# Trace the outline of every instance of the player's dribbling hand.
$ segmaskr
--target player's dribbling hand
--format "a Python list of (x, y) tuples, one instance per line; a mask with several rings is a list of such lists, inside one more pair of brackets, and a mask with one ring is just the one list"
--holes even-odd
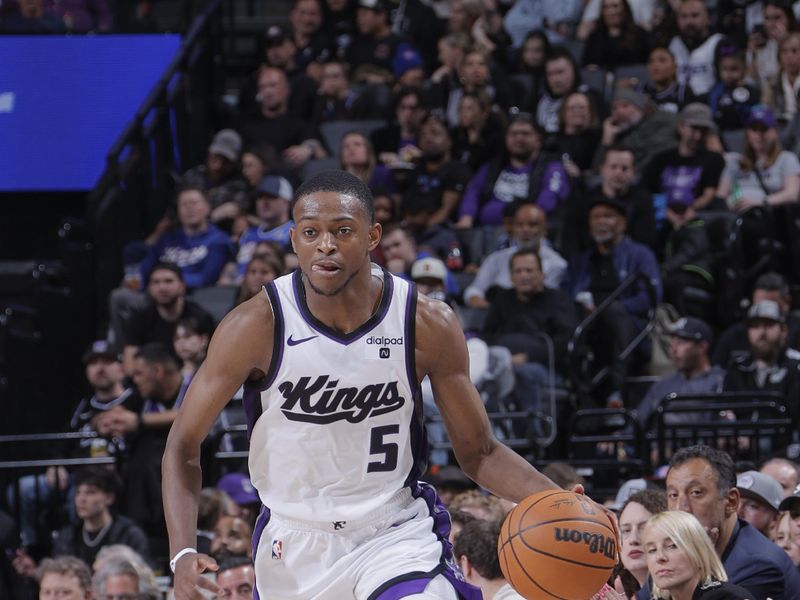
[(196, 553), (182, 556), (175, 565), (174, 590), (175, 600), (205, 600), (201, 589), (220, 596), (223, 594), (223, 589), (214, 582), (202, 575), (207, 572), (215, 572), (219, 569), (216, 560), (205, 554)]
[[(620, 551), (620, 545), (619, 541), (620, 539), (618, 523), (616, 514), (606, 507), (588, 497), (586, 498), (588, 500), (606, 514), (615, 536), (617, 549), (618, 554)], [(575, 484), (571, 489), (572, 492), (576, 494), (585, 495), (585, 490), (583, 484)]]

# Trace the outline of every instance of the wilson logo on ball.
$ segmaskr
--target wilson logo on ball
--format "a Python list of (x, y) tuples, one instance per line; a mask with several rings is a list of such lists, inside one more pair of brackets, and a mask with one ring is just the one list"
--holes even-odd
[(559, 542), (586, 543), (590, 552), (594, 554), (600, 553), (613, 560), (616, 556), (616, 543), (613, 537), (609, 537), (598, 534), (592, 534), (588, 532), (584, 532), (574, 529), (554, 527), (554, 532), (555, 540)]

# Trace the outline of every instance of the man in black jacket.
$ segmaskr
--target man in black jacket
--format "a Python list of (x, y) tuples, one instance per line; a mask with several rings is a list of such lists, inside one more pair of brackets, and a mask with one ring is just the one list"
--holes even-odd
[[(483, 333), (488, 344), (507, 347), (511, 352), (517, 382), (514, 391), (514, 400), (518, 407), (525, 407), (535, 412), (540, 410), (540, 388), (550, 385), (555, 374), (549, 370), (550, 359), (558, 360), (565, 356), (568, 342), (578, 322), (573, 302), (564, 292), (546, 287), (539, 257), (534, 249), (521, 249), (512, 255), (510, 262), (512, 289), (498, 291), (491, 303)], [(537, 434), (541, 433), (538, 420), (534, 418), (534, 428)]]
[(728, 367), (723, 386), (723, 391), (754, 391), (779, 392), (785, 400), (788, 411), (795, 425), (800, 421), (800, 412), (797, 399), (800, 395), (800, 352), (787, 346), (787, 336), (788, 330), (785, 318), (780, 307), (776, 302), (765, 300), (753, 305), (748, 313), (747, 331), (750, 347), (750, 351), (733, 359)]
[(53, 556), (70, 555), (78, 557), (88, 564), (93, 564), (97, 554), (102, 547), (114, 544), (123, 544), (132, 548), (147, 561), (152, 563), (148, 540), (143, 530), (129, 518), (112, 513), (111, 509), (118, 495), (120, 483), (115, 471), (103, 467), (86, 467), (75, 474), (76, 485), (75, 508), (79, 523), (65, 527), (56, 533), (53, 543)]
[[(800, 598), (800, 575), (785, 552), (736, 515), (741, 493), (736, 486), (736, 473), (733, 461), (725, 452), (701, 445), (681, 449), (672, 456), (666, 482), (668, 510), (679, 510), (693, 514), (707, 531), (729, 577), (729, 581), (748, 589), (757, 600), (787, 600)], [(637, 598), (648, 598), (650, 589), (648, 585), (637, 594)]]

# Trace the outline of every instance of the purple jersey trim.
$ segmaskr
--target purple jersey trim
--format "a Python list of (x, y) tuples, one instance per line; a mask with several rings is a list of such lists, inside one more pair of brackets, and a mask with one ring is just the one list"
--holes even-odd
[(264, 377), (256, 381), (246, 381), (244, 385), (243, 403), (247, 424), (247, 436), (249, 440), (256, 422), (263, 412), (261, 401), (261, 393), (271, 386), (279, 370), (283, 355), (284, 319), (280, 299), (273, 282), (263, 288), (267, 295), (272, 307), (274, 324), (273, 329), (273, 348), (271, 360)]
[(404, 486), (413, 488), (426, 468), (428, 453), (427, 437), (424, 420), (421, 391), (417, 378), (415, 348), (417, 293), (417, 288), (413, 283), (409, 283), (406, 304), (404, 328), (405, 350), (405, 358), (408, 382), (412, 393), (412, 400), (414, 407), (410, 422), (410, 442), (412, 453), (412, 466), (405, 481)]
[(450, 529), (450, 516), (438, 497), (435, 488), (423, 482), (419, 482), (412, 491), (414, 498), (423, 498), (428, 506), (429, 513), (433, 521), (432, 530), (442, 544), (442, 555), (440, 565), (428, 573), (417, 572), (404, 574), (385, 583), (369, 596), (369, 600), (398, 600), (424, 591), (431, 579), (441, 574), (448, 579), (461, 600), (481, 600), (482, 596), (480, 590), (464, 581), (453, 560), (452, 548), (448, 540)]
[(384, 270), (384, 283), (380, 302), (377, 311), (364, 323), (352, 332), (345, 334), (341, 333), (326, 325), (313, 315), (307, 305), (303, 288), (302, 275), (299, 268), (293, 273), (293, 289), (295, 302), (303, 318), (308, 325), (326, 337), (340, 344), (348, 345), (358, 340), (379, 324), (387, 314), (392, 298), (394, 286), (392, 276)]
[[(271, 515), (270, 509), (263, 505), (262, 506), (255, 523), (252, 539), (252, 554), (253, 564), (256, 563), (257, 552), (260, 540), (264, 530), (270, 519)], [(260, 598), (257, 589), (257, 580), (253, 590), (254, 596), (254, 600), (259, 600)]]

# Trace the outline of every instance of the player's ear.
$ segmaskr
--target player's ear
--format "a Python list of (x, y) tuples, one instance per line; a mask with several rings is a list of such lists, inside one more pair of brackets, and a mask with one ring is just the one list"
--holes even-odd
[(382, 234), (382, 225), (379, 223), (375, 223), (370, 226), (368, 236), (369, 240), (368, 245), (369, 250), (372, 251), (377, 247), (380, 241)]

